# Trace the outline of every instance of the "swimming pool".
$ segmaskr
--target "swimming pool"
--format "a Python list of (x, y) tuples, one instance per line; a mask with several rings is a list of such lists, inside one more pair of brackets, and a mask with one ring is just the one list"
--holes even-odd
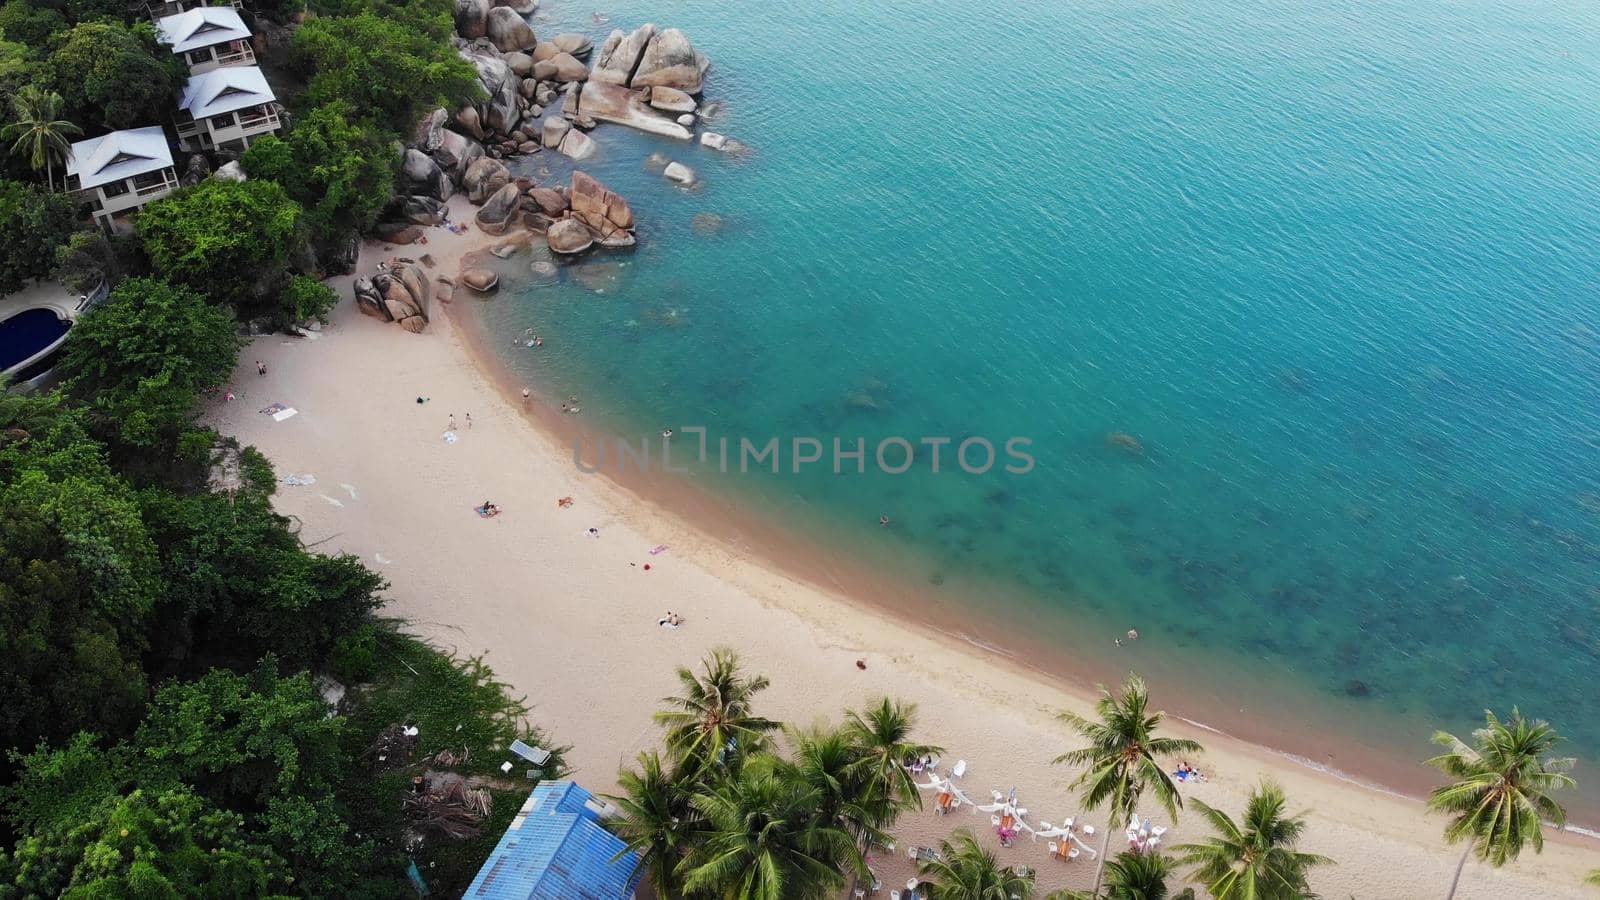
[(59, 317), (55, 311), (45, 308), (34, 308), (25, 310), (0, 322), (0, 372), (4, 372), (50, 348), (61, 340), (70, 328), (70, 323)]

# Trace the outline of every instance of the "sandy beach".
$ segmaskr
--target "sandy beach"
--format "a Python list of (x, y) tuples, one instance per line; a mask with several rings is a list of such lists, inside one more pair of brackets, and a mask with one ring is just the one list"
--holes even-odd
[[(320, 551), (353, 553), (391, 582), (389, 611), (441, 646), (484, 656), (502, 678), (527, 696), (535, 719), (568, 745), (576, 778), (598, 792), (614, 789), (616, 768), (658, 740), (649, 716), (675, 687), (673, 670), (721, 644), (737, 649), (748, 669), (772, 678), (761, 712), (794, 724), (837, 718), (842, 710), (886, 694), (919, 704), (922, 736), (970, 765), (962, 787), (976, 799), (1015, 787), (1033, 823), (1068, 818), (1103, 825), (1103, 813), (1084, 813), (1065, 786), (1073, 774), (1049, 761), (1077, 742), (1053, 717), (1061, 709), (1089, 711), (1089, 686), (1053, 683), (937, 633), (895, 620), (836, 590), (798, 580), (721, 535), (713, 535), (600, 477), (577, 472), (568, 446), (478, 365), (453, 316), (476, 298), (459, 288), (452, 306), (435, 306), (429, 331), (416, 336), (357, 313), (346, 278), (330, 282), (343, 298), (329, 326), (310, 339), (275, 335), (258, 339), (244, 351), (232, 383), (233, 402), (216, 402), (207, 417), (220, 429), (267, 453), (279, 474), (315, 475), (313, 486), (279, 486), (275, 505), (300, 523), (302, 539)], [(1242, 742), (1175, 723), (1173, 730), (1206, 743), (1205, 756), (1193, 760), (1210, 778), (1183, 792), (1236, 814), (1250, 788), (1264, 777), (1283, 783), (1295, 808), (1311, 811), (1306, 849), (1339, 861), (1313, 875), (1312, 886), (1327, 897), (1411, 898), (1443, 896), (1456, 858), (1419, 800), (1361, 788)], [(1592, 897), (1581, 877), (1600, 865), (1600, 843), (1564, 834), (1501, 872), (1469, 864), (1458, 897)], [(933, 844), (964, 825), (993, 845), (988, 816), (963, 809), (943, 818), (930, 810), (907, 815), (896, 829), (900, 848)], [(999, 855), (1006, 863), (1034, 866), (1042, 888), (1088, 887), (1093, 863), (1059, 864), (1025, 835)], [(462, 253), (486, 239), (434, 228), (428, 246), (365, 249), (358, 271), (367, 274), (383, 256), (431, 254), (441, 271), (454, 272)], [(903, 885), (913, 868), (903, 855), (874, 863), (888, 888)], [(1204, 834), (1194, 816), (1184, 816), (1166, 839), (1169, 846)], [(281, 423), (257, 411), (277, 401), (299, 412)], [(472, 509), (488, 498), (506, 512), (483, 520)], [(677, 631), (656, 625), (669, 609), (687, 620)], [(1155, 695), (1154, 706), (1182, 713), (1174, 698)], [(452, 200), (453, 219), (469, 221), (471, 208)], [(459, 426), (455, 444), (441, 438), (452, 415)]]

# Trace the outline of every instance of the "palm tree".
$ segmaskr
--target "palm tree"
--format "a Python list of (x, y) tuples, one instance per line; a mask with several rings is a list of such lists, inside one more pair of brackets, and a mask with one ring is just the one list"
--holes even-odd
[(1085, 767), (1070, 786), (1082, 789), (1082, 803), (1090, 811), (1108, 805), (1110, 820), (1105, 829), (1092, 894), (1098, 896), (1106, 863), (1106, 852), (1111, 834), (1130, 819), (1145, 791), (1149, 789), (1173, 820), (1182, 804), (1175, 785), (1163, 766), (1162, 759), (1202, 751), (1196, 741), (1156, 736), (1164, 712), (1148, 713), (1148, 691), (1142, 678), (1130, 672), (1118, 696), (1102, 687), (1095, 709), (1099, 721), (1091, 721), (1068, 711), (1057, 715), (1089, 742), (1089, 746), (1060, 755), (1054, 763)]
[(898, 801), (899, 811), (921, 808), (921, 798), (914, 776), (903, 764), (907, 760), (942, 753), (942, 747), (914, 742), (910, 736), (916, 721), (916, 705), (893, 701), (886, 697), (862, 713), (846, 710), (846, 731), (860, 749), (859, 767), (863, 769), (875, 790)]
[(757, 754), (740, 769), (694, 796), (692, 803), (707, 820), (705, 835), (679, 866), (685, 891), (695, 896), (706, 895), (735, 900), (819, 900), (842, 889), (845, 879), (841, 870), (847, 868), (864, 877), (866, 865), (850, 834), (815, 814), (820, 800), (817, 789), (791, 776), (776, 757)]
[(962, 828), (953, 833), (953, 839), (942, 842), (939, 857), (919, 864), (919, 874), (925, 883), (929, 900), (1027, 900), (1034, 892), (1034, 875), (1030, 872), (1025, 874), (1011, 867), (1000, 867), (996, 856), (978, 844), (969, 830)]
[(1542, 819), (1561, 827), (1565, 822), (1565, 809), (1550, 796), (1554, 791), (1576, 784), (1569, 774), (1575, 762), (1572, 758), (1545, 758), (1561, 739), (1546, 721), (1525, 719), (1514, 707), (1510, 720), (1501, 722), (1492, 711), (1485, 710), (1486, 726), (1472, 732), (1472, 746), (1441, 730), (1432, 739), (1448, 751), (1427, 761), (1453, 781), (1431, 792), (1428, 808), (1453, 816), (1444, 833), (1449, 843), (1468, 842), (1453, 876), (1447, 898), (1453, 898), (1468, 857), (1473, 855), (1497, 868), (1518, 857), (1525, 844), (1531, 843), (1535, 852), (1543, 851)]
[(736, 654), (729, 648), (716, 648), (702, 661), (703, 671), (699, 676), (685, 666), (676, 670), (684, 694), (662, 699), (670, 708), (655, 714), (655, 720), (666, 727), (665, 743), (678, 759), (697, 769), (742, 758), (762, 746), (768, 733), (778, 728), (779, 723), (755, 715), (752, 711), (752, 698), (770, 685), (764, 676), (745, 677), (740, 671)]
[(1286, 795), (1278, 785), (1264, 782), (1248, 799), (1242, 822), (1236, 823), (1229, 815), (1198, 800), (1193, 802), (1217, 834), (1202, 842), (1176, 846), (1181, 864), (1196, 867), (1192, 877), (1204, 883), (1214, 900), (1299, 900), (1314, 897), (1307, 884), (1306, 870), (1313, 866), (1333, 863), (1331, 859), (1293, 849), (1305, 830), (1304, 815), (1285, 816)]
[[(1187, 888), (1175, 895), (1171, 894), (1166, 880), (1172, 876), (1172, 860), (1160, 854), (1125, 851), (1108, 861), (1106, 867), (1103, 900), (1166, 900), (1170, 896), (1175, 900), (1194, 900), (1193, 890)], [(1049, 900), (1096, 900), (1087, 892), (1064, 890), (1051, 894)]]
[(613, 830), (643, 859), (655, 888), (663, 900), (670, 900), (681, 895), (680, 880), (675, 870), (695, 840), (704, 822), (690, 801), (697, 786), (679, 770), (670, 770), (656, 751), (639, 754), (637, 770), (623, 770), (618, 777), (622, 794), (608, 796), (621, 809), (621, 815), (611, 823)]
[(859, 766), (862, 752), (843, 728), (818, 727), (792, 733), (794, 748), (791, 762), (783, 762), (787, 775), (813, 788), (816, 795), (816, 815), (823, 821), (845, 829), (863, 850), (873, 842), (883, 843), (889, 839), (880, 829), (894, 820), (900, 812), (896, 799), (883, 795), (869, 779), (871, 772)]
[(44, 90), (34, 85), (27, 85), (18, 91), (12, 101), (17, 120), (0, 129), (0, 140), (13, 141), (10, 151), (12, 155), (27, 154), (32, 168), (36, 171), (42, 168), (47, 171), (47, 184), (54, 191), (53, 168), (56, 161), (64, 162), (72, 153), (65, 136), (81, 134), (81, 130), (71, 122), (57, 119), (62, 100), (58, 93)]

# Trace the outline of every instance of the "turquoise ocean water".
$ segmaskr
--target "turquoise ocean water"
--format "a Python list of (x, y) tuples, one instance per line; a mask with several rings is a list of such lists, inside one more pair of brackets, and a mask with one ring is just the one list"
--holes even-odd
[[(1165, 673), (1163, 705), (1183, 713), (1187, 691), (1221, 709), (1235, 694), (1358, 734), (1408, 760), (1425, 756), (1432, 727), (1468, 728), (1487, 704), (1552, 718), (1586, 759), (1600, 759), (1600, 388), (1600, 4), (1581, 2), (1214, 0), (1210, 2), (825, 0), (812, 4), (663, 0), (607, 6), (552, 0), (539, 31), (626, 29), (650, 19), (680, 27), (714, 60), (706, 96), (727, 106), (714, 126), (753, 148), (741, 159), (604, 125), (590, 171), (631, 201), (641, 222), (639, 250), (563, 268), (557, 281), (503, 291), (480, 309), (490, 343), (551, 401), (578, 393), (588, 423), (631, 435), (704, 424), (717, 436), (1030, 436), (1037, 468), (1026, 476), (931, 474), (923, 461), (905, 476), (755, 475), (700, 478), (834, 547), (895, 560), (914, 583), (967, 587), (939, 601), (1028, 626), (1032, 641), (1106, 655), (1113, 634), (1139, 626), (1138, 665)], [(643, 168), (654, 150), (696, 167), (704, 184), (684, 192)], [(570, 167), (548, 151), (518, 165), (558, 181)], [(508, 346), (530, 324), (546, 339), (538, 352)], [(723, 221), (713, 233), (692, 226), (707, 211)], [(1115, 431), (1136, 437), (1138, 452), (1107, 440)], [(1209, 671), (1180, 684), (1204, 652)]]

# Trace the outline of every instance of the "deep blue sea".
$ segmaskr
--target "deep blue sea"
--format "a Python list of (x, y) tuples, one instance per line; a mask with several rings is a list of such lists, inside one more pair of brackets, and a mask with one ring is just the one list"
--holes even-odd
[[(742, 158), (602, 125), (602, 155), (583, 167), (630, 200), (642, 224), (635, 253), (593, 257), (482, 304), (490, 340), (549, 403), (580, 394), (587, 423), (634, 435), (697, 425), (737, 438), (1030, 437), (1037, 466), (1026, 475), (932, 473), (924, 455), (908, 475), (833, 475), (822, 465), (794, 473), (701, 478), (831, 545), (892, 559), (933, 594), (960, 582), (973, 616), (1027, 621), (1033, 640), (1103, 655), (1130, 624), (1143, 634), (1129, 664), (1167, 672), (1159, 705), (1184, 713), (1186, 692), (1257, 697), (1421, 759), (1433, 727), (1470, 728), (1487, 705), (1551, 718), (1586, 759), (1600, 759), (1600, 338), (1600, 5), (1588, 0), (1207, 0), (994, 0), (976, 5), (914, 0), (548, 2), (536, 30), (604, 33), (650, 20), (679, 27), (714, 61), (705, 96), (726, 106), (712, 127), (750, 145)], [(696, 168), (703, 184), (686, 192), (645, 169), (644, 157), (659, 150)], [(549, 151), (520, 163), (522, 171), (557, 182), (571, 167)], [(530, 324), (546, 342), (538, 351), (509, 345)], [(1203, 657), (1212, 663), (1188, 685), (1174, 680)]]

